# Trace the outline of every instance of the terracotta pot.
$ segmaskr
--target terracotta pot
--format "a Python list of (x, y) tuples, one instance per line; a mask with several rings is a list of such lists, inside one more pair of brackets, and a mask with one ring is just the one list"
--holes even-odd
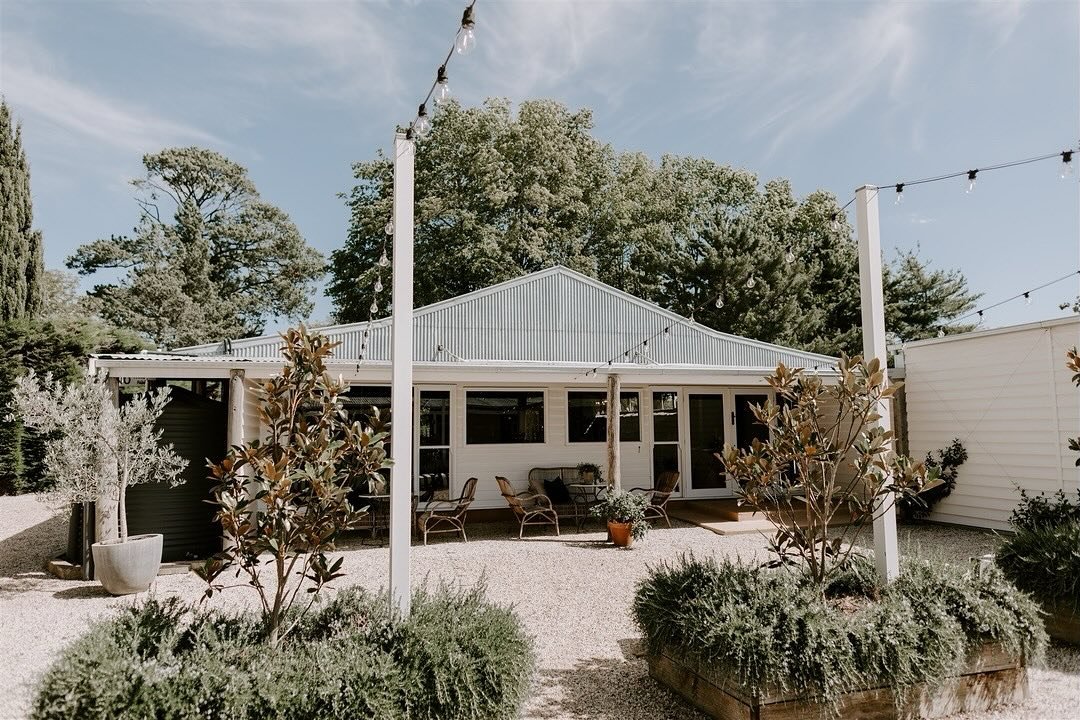
[(126, 543), (116, 540), (92, 544), (92, 550), (96, 577), (107, 592), (113, 595), (121, 595), (137, 593), (147, 590), (156, 577), (161, 562), (163, 539), (161, 534), (130, 535)]
[(595, 479), (595, 475), (594, 471), (582, 471), (580, 474), (580, 479), (585, 483), (592, 483)]
[(610, 521), (607, 524), (610, 538), (617, 547), (629, 547), (633, 544), (632, 527), (632, 523), (621, 523)]

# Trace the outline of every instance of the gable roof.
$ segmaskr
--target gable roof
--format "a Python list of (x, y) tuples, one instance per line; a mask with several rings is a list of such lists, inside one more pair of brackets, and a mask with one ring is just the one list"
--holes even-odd
[[(612, 358), (616, 364), (634, 363), (652, 365), (703, 366), (728, 369), (772, 371), (780, 361), (791, 367), (834, 367), (836, 359), (715, 331), (667, 310), (563, 266), (556, 266), (414, 310), (414, 361), (427, 363), (476, 361), (491, 364), (547, 363), (554, 364), (604, 365)], [(365, 330), (369, 332), (364, 359), (371, 362), (389, 361), (391, 320), (387, 318), (374, 321), (322, 327), (319, 331), (342, 344), (334, 351), (337, 359), (359, 359)], [(280, 336), (275, 334), (180, 349), (181, 353), (218, 356), (227, 351), (234, 357), (257, 359), (279, 358)], [(625, 361), (623, 352), (652, 337), (646, 350), (641, 348)]]

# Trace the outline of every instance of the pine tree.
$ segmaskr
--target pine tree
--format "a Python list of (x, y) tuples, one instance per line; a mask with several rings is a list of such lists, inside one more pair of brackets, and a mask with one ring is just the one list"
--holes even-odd
[(32, 229), (32, 206), (29, 167), (21, 139), (21, 127), (14, 122), (9, 108), (5, 101), (0, 101), (0, 321), (9, 321), (33, 316), (40, 311), (42, 299), (41, 283), (43, 275), (41, 232)]

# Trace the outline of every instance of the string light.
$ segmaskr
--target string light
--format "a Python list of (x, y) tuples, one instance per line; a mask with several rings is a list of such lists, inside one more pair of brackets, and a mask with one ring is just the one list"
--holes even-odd
[(383, 268), (388, 267), (390, 263), (385, 248), (384, 248), (381, 256), (378, 261), (378, 265)]
[(433, 97), (436, 107), (445, 103), (451, 98), (451, 91), (448, 82), (445, 65), (441, 65), (437, 71), (436, 88)]
[(394, 233), (394, 225), (392, 217), (390, 220), (388, 220), (384, 227), (384, 233), (388, 236), (392, 236)]
[(787, 264), (791, 264), (795, 262), (796, 258), (795, 254), (791, 245), (788, 245), (785, 255), (785, 261)]
[(475, 33), (475, 20), (474, 15), (473, 2), (466, 8), (463, 14), (461, 25), (455, 40), (455, 51), (459, 54), (466, 55), (472, 52), (475, 47), (476, 42)]
[[(722, 296), (717, 296), (714, 304), (716, 309), (722, 309), (724, 306), (724, 301)], [(693, 315), (691, 314), (690, 318), (693, 322)]]
[(381, 280), (381, 276), (377, 276), (376, 282), (374, 286), (374, 290), (377, 294), (383, 290), (383, 285)]
[(756, 282), (753, 274), (751, 274), (746, 283), (746, 289), (752, 289), (756, 286)]
[(451, 94), (448, 82), (447, 67), (455, 54), (468, 55), (476, 46), (474, 5), (476, 0), (471, 0), (465, 9), (453, 43), (443, 61), (439, 66), (434, 81), (419, 107), (417, 114), (406, 130), (406, 137), (410, 139), (421, 139), (431, 131), (431, 120), (427, 116), (427, 103), (433, 101), (435, 108), (450, 100)]
[(966, 193), (971, 193), (975, 190), (976, 179), (978, 171), (977, 169), (967, 171), (967, 181), (968, 181)]
[(903, 197), (904, 183), (900, 182), (895, 185), (896, 194), (895, 205), (901, 205), (903, 201)]
[(1061, 179), (1067, 179), (1073, 175), (1073, 167), (1072, 162), (1073, 150), (1068, 150), (1061, 152), (1062, 166), (1060, 175)]
[(996, 308), (1018, 299), (1023, 298), (1030, 304), (1031, 300), (1031, 295), (1036, 292), (1074, 277), (1080, 274), (1080, 268), (1060, 277), (1054, 279), (1035, 287), (972, 312), (965, 315), (950, 322), (955, 324), (976, 316), (983, 318), (985, 312)]
[(1023, 295), (1026, 305), (1030, 306), (1032, 302), (1031, 299), (1030, 292), (1024, 292)]

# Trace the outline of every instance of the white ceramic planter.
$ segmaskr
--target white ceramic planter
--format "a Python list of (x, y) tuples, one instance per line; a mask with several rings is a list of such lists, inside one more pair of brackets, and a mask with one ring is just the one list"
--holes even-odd
[(163, 539), (162, 534), (146, 534), (144, 535), (130, 536), (126, 542), (116, 540), (92, 544), (92, 549), (96, 578), (111, 595), (125, 595), (146, 591), (157, 575), (161, 563)]

